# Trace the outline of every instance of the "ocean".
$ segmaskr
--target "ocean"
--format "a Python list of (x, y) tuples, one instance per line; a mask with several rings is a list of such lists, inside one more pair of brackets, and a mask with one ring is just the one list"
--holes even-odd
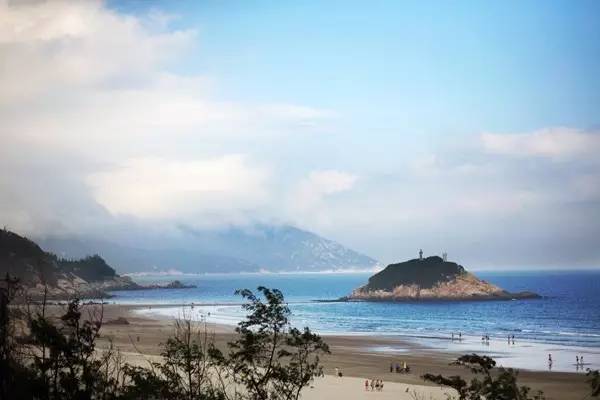
[[(195, 318), (206, 318), (212, 322), (235, 325), (244, 315), (234, 291), (241, 288), (255, 289), (260, 285), (281, 290), (290, 306), (293, 325), (310, 327), (321, 334), (377, 335), (400, 336), (433, 348), (463, 352), (475, 351), (488, 353), (511, 360), (510, 364), (539, 369), (545, 368), (545, 359), (539, 355), (534, 367), (530, 359), (532, 351), (564, 353), (565, 362), (555, 361), (555, 370), (573, 370), (570, 358), (575, 359), (575, 354), (586, 354), (586, 360), (600, 362), (600, 271), (512, 271), (507, 272), (477, 272), (478, 276), (510, 291), (530, 290), (542, 295), (542, 299), (504, 301), (435, 302), (418, 303), (316, 302), (313, 300), (332, 300), (343, 296), (367, 281), (370, 273), (319, 273), (147, 276), (134, 278), (140, 283), (161, 282), (177, 279), (184, 283), (198, 285), (193, 289), (170, 289), (114, 292), (111, 301), (123, 304), (172, 304), (178, 306), (150, 309), (141, 306), (140, 312), (166, 315), (178, 317), (184, 314)], [(451, 334), (462, 334), (464, 340), (460, 342), (448, 342)], [(488, 335), (492, 341), (482, 349), (481, 335)], [(516, 345), (507, 344), (507, 335), (515, 335)], [(194, 310), (178, 305), (195, 303)], [(378, 350), (393, 352), (402, 349), (387, 348)]]

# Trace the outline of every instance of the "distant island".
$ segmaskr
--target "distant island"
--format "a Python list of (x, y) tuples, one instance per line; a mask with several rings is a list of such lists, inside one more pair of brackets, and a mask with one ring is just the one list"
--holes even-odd
[(456, 263), (446, 261), (440, 257), (434, 256), (423, 258), (422, 257), (404, 262), (389, 265), (384, 269), (370, 277), (367, 284), (356, 289), (348, 296), (341, 299), (348, 301), (415, 301), (448, 300), (506, 300), (540, 298), (538, 294), (531, 292), (525, 292), (511, 293), (495, 285), (480, 279)]
[(45, 295), (51, 299), (62, 299), (74, 297), (111, 297), (106, 292), (122, 290), (161, 289), (181, 289), (195, 287), (183, 285), (179, 280), (162, 285), (155, 284), (147, 286), (137, 284), (130, 277), (121, 276), (98, 255), (93, 255), (74, 260), (60, 258), (52, 253), (43, 251), (36, 243), (11, 231), (2, 228), (0, 232), (0, 279), (7, 277), (18, 280), (19, 285), (27, 290), (27, 295), (34, 298), (39, 298)]

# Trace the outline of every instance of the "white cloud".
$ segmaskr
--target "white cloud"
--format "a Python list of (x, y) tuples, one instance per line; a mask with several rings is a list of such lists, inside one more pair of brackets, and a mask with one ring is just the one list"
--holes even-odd
[[(59, 215), (60, 223), (75, 225), (88, 215), (77, 215), (77, 210), (88, 210), (76, 202), (96, 202), (112, 213), (148, 218), (174, 218), (193, 215), (200, 219), (207, 214), (220, 214), (226, 224), (238, 213), (259, 207), (268, 197), (268, 169), (253, 164), (243, 148), (230, 149), (234, 138), (259, 141), (266, 147), (271, 137), (319, 129), (319, 122), (331, 117), (331, 113), (303, 105), (215, 100), (213, 93), (218, 85), (208, 76), (175, 74), (169, 67), (195, 48), (200, 39), (195, 30), (172, 30), (168, 24), (174, 17), (153, 10), (148, 15), (134, 16), (119, 14), (100, 1), (9, 2), (0, 1), (0, 165), (20, 179), (0, 179), (0, 218), (16, 229), (28, 229), (39, 215), (54, 216), (57, 205), (73, 212)], [(44, 191), (54, 202), (48, 203), (30, 194)], [(43, 176), (53, 176), (53, 187), (44, 186)], [(62, 177), (69, 175), (69, 188), (65, 187)]]
[(310, 223), (314, 226), (319, 226), (327, 223), (329, 219), (327, 212), (328, 208), (326, 203), (328, 198), (338, 193), (349, 191), (353, 188), (358, 178), (358, 176), (345, 172), (336, 170), (317, 170), (310, 173), (307, 177), (302, 179), (291, 191), (286, 202), (288, 206), (288, 212), (292, 219), (305, 223)]
[(511, 134), (503, 134), (485, 133), (481, 135), (481, 140), (483, 147), (487, 152), (495, 154), (514, 156), (538, 156), (549, 157), (555, 159), (570, 159), (578, 157), (593, 157), (597, 158), (600, 151), (600, 134), (583, 132), (575, 129), (565, 128), (551, 128), (529, 133)]
[(269, 175), (264, 168), (249, 165), (248, 161), (238, 155), (229, 155), (213, 159), (186, 161), (175, 161), (156, 158), (145, 158), (127, 160), (122, 167), (90, 175), (88, 181), (98, 202), (114, 214), (126, 214), (144, 218), (178, 218), (196, 216), (198, 212), (205, 213), (229, 213), (233, 214), (261, 206), (266, 203), (269, 197), (266, 185)]

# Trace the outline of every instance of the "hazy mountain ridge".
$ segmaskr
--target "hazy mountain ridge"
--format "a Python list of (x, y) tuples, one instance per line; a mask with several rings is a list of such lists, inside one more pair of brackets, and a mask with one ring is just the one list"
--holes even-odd
[(336, 242), (321, 237), (313, 233), (290, 226), (257, 225), (247, 227), (232, 227), (221, 230), (197, 230), (183, 225), (179, 227), (180, 236), (163, 240), (154, 240), (163, 248), (155, 248), (151, 242), (144, 246), (130, 246), (93, 238), (52, 236), (39, 239), (39, 243), (46, 249), (67, 257), (82, 257), (92, 252), (100, 254), (121, 273), (176, 270), (186, 273), (241, 272), (257, 272), (263, 270), (275, 272), (340, 270), (351, 269), (368, 269), (378, 265), (374, 259), (347, 248)]

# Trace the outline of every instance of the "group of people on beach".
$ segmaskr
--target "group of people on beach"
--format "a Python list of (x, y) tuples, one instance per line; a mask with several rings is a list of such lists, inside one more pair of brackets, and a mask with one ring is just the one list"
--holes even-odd
[(396, 363), (394, 366), (394, 363), (390, 363), (390, 373), (393, 373), (394, 371), (397, 373), (406, 373), (410, 372), (410, 368), (407, 364), (405, 360), (402, 364), (402, 366), (401, 368), (400, 363)]
[[(583, 369), (585, 364), (583, 355), (576, 355), (576, 360), (575, 367), (576, 365), (576, 369), (578, 372), (580, 368)], [(553, 361), (552, 355), (550, 352), (548, 355), (548, 369), (552, 371)]]
[[(462, 332), (458, 332), (457, 339), (458, 341), (462, 341)], [(453, 331), (451, 334), (451, 340), (454, 341), (455, 339), (455, 335)]]
[(365, 381), (365, 390), (368, 391), (382, 391), (384, 386), (383, 380), (379, 379), (371, 379), (370, 382), (368, 378)]

